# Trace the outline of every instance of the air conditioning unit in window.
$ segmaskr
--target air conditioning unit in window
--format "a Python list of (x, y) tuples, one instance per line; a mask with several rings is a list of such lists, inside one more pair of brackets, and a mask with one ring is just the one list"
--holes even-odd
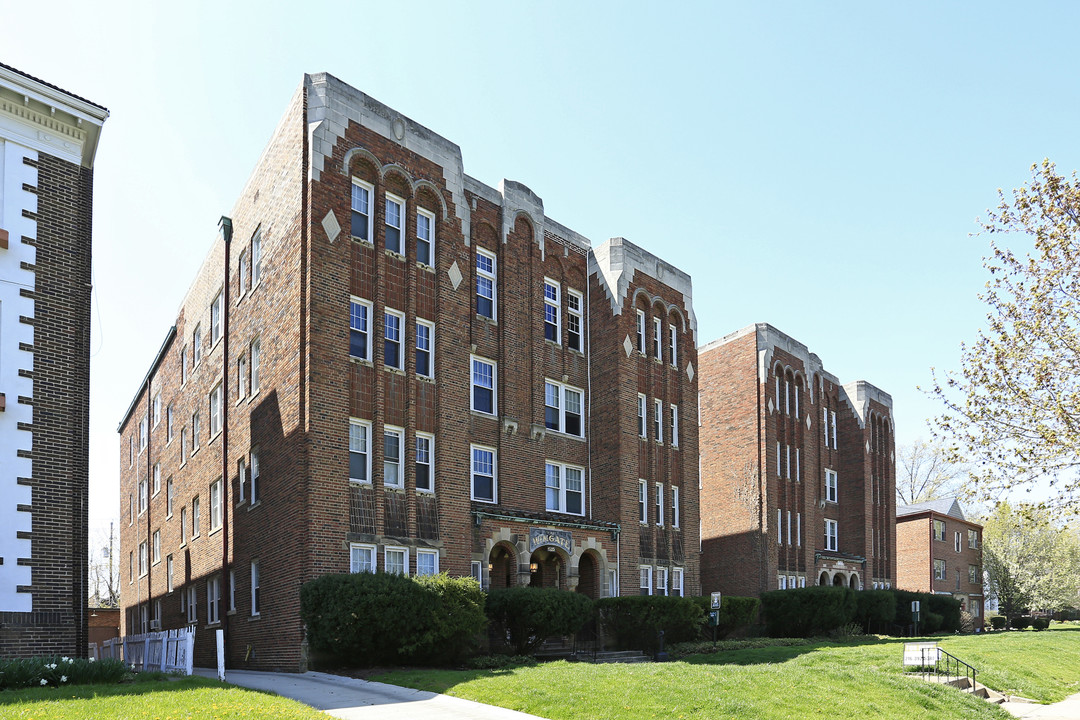
[(156, 619), (150, 621), (150, 630), (161, 630), (161, 621)]

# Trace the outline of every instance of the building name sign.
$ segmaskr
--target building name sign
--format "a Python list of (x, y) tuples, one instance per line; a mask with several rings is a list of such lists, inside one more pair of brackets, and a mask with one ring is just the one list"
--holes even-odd
[(529, 532), (529, 551), (532, 552), (541, 547), (550, 545), (555, 546), (561, 549), (569, 555), (572, 554), (572, 534), (568, 531), (562, 531), (549, 529), (535, 528), (531, 528)]

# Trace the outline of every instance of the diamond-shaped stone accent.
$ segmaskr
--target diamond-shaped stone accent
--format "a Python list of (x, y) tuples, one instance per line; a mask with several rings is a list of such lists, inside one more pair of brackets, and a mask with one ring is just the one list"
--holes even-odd
[(868, 441), (866, 441), (866, 452), (868, 455), (870, 451), (870, 447)]
[(629, 336), (630, 335), (626, 335), (623, 345), (627, 357), (630, 357), (631, 353), (633, 352), (634, 346)]
[(770, 398), (767, 403), (767, 409), (769, 414), (773, 413), (774, 409), (774, 407), (772, 399)]
[(448, 276), (455, 290), (457, 290), (463, 280), (463, 276), (457, 263), (455, 260), (448, 270)]
[(333, 210), (330, 210), (322, 221), (323, 228), (330, 242), (333, 243), (340, 234), (341, 230), (341, 226), (337, 220)]
[(686, 372), (688, 379), (692, 381), (694, 377), (695, 373), (692, 363), (688, 363)]
[(807, 414), (806, 419), (806, 423), (807, 429), (810, 429), (811, 425), (811, 419), (810, 414)]

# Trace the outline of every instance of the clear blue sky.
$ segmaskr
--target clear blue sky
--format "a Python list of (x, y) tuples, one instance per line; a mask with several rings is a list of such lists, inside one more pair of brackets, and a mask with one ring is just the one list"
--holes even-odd
[(701, 344), (753, 322), (769, 322), (808, 345), (843, 382), (863, 378), (893, 394), (900, 442), (927, 435), (925, 419), (940, 409), (915, 389), (929, 383), (929, 367), (956, 368), (961, 340), (972, 340), (986, 313), (976, 297), (987, 278), (980, 266), (988, 241), (969, 235), (997, 192), (1025, 182), (1030, 164), (1050, 156), (1064, 172), (1080, 167), (1077, 144), (1078, 84), (1072, 58), (1080, 5), (1071, 3), (661, 3), (119, 2), (37, 4), (0, 0), (0, 60), (109, 107), (96, 165), (94, 248), (95, 293), (91, 405), (91, 528), (118, 514), (119, 447), (115, 429), (166, 333), (192, 278), (304, 72), (328, 71), (460, 145), (467, 173), (493, 186), (504, 177), (525, 183), (544, 199), (546, 214), (598, 243), (622, 235), (692, 274)]

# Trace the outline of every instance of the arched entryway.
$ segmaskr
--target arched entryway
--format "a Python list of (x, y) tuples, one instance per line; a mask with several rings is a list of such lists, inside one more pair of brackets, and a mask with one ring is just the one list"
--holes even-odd
[(530, 586), (547, 588), (566, 589), (566, 560), (557, 550), (550, 550), (546, 548), (539, 548), (532, 553), (530, 560)]
[(833, 585), (836, 586), (843, 587), (845, 584), (845, 579), (842, 573), (837, 572), (833, 579)]
[(586, 552), (581, 555), (578, 564), (578, 579), (577, 592), (583, 594), (592, 599), (598, 599), (600, 587), (600, 567), (594, 553), (590, 552)]
[(853, 590), (859, 590), (859, 581), (857, 573), (853, 573), (849, 579), (849, 587)]
[(828, 573), (823, 571), (820, 576), (818, 584), (821, 586), (826, 586), (830, 584), (829, 577)]
[(489, 574), (489, 587), (495, 589), (512, 587), (516, 584), (517, 568), (517, 563), (514, 551), (511, 547), (503, 543), (494, 545), (490, 554), (488, 566)]

